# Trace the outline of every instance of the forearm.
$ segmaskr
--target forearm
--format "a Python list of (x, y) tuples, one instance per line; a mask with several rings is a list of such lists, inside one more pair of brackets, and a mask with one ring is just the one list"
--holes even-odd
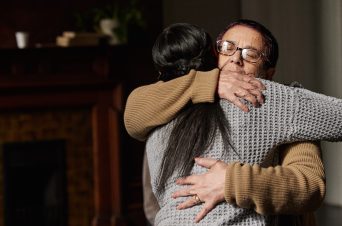
[(283, 157), (281, 166), (263, 168), (258, 165), (252, 165), (236, 163), (229, 164), (226, 173), (225, 198), (228, 203), (234, 203), (241, 207), (248, 208), (254, 208), (259, 214), (297, 214), (317, 209), (320, 205), (325, 194), (325, 177), (323, 165), (320, 156), (320, 149), (316, 144), (308, 142), (303, 143), (290, 144), (283, 152)]
[(149, 85), (140, 87), (134, 90), (128, 97), (124, 114), (124, 121), (127, 132), (133, 137), (139, 140), (145, 140), (149, 132), (156, 127), (166, 123), (173, 119), (177, 114), (188, 102), (192, 101), (193, 103), (210, 102), (214, 101), (217, 85), (219, 70), (215, 69), (208, 72), (197, 72), (193, 70), (188, 74), (179, 78), (166, 82), (159, 82)]

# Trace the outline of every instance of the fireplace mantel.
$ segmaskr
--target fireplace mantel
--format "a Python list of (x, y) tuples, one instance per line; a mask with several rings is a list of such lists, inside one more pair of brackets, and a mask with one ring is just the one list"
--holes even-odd
[[(153, 72), (150, 58), (150, 49), (122, 45), (118, 46), (85, 47), (63, 48), (58, 47), (21, 49), (0, 49), (0, 111), (15, 111), (43, 109), (60, 109), (72, 107), (86, 107), (91, 109), (93, 144), (94, 192), (93, 196), (94, 206), (92, 225), (97, 226), (109, 226), (128, 225), (126, 217), (130, 209), (124, 197), (129, 196), (122, 191), (128, 186), (123, 184), (122, 175), (122, 165), (127, 163), (122, 156), (129, 151), (143, 152), (139, 150), (122, 150), (135, 146), (122, 128), (122, 118), (124, 101), (131, 89), (150, 80)], [(139, 183), (141, 173), (139, 165), (135, 173)], [(131, 209), (135, 206), (141, 210), (141, 203), (133, 203)], [(137, 195), (141, 201), (140, 190)], [(141, 145), (136, 149), (142, 149)], [(142, 159), (136, 160), (142, 163)]]

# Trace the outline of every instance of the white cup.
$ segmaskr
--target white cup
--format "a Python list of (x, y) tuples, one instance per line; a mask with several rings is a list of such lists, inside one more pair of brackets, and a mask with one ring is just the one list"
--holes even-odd
[(27, 32), (21, 31), (17, 31), (19, 32), (15, 32), (16, 41), (18, 48), (26, 48), (28, 46), (29, 40), (29, 33)]

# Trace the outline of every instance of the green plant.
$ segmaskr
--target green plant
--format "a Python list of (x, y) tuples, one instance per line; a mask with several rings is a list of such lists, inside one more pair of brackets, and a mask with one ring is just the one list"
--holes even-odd
[(123, 9), (122, 14), (122, 19), (126, 25), (133, 24), (143, 28), (146, 26), (146, 22), (143, 15), (143, 11), (142, 7), (140, 7), (138, 0), (131, 0), (125, 8)]
[(93, 15), (90, 11), (86, 11), (81, 13), (80, 12), (76, 12), (74, 15), (75, 24), (76, 28), (76, 31), (85, 32), (95, 32), (95, 28), (93, 22)]
[(114, 4), (107, 5), (101, 8), (96, 8), (92, 10), (93, 17), (93, 21), (95, 25), (98, 25), (101, 20), (104, 19), (115, 19), (120, 20), (120, 8), (118, 4), (116, 3), (112, 3)]
[(122, 37), (125, 37), (125, 41), (128, 41), (129, 36), (133, 36), (137, 38), (142, 35), (145, 31), (146, 27), (146, 23), (143, 12), (143, 8), (139, 5), (139, 0), (131, 0), (123, 9), (121, 13), (121, 15), (120, 22), (121, 22), (123, 26), (122, 26), (121, 30), (117, 31), (118, 33), (123, 32)]
[(112, 31), (117, 34), (119, 38), (122, 42), (127, 42), (128, 34), (131, 27), (137, 28), (142, 31), (145, 29), (146, 25), (146, 21), (145, 21), (142, 8), (139, 3), (139, 0), (132, 0), (130, 1), (126, 1), (125, 4), (121, 4), (114, 2), (108, 5), (101, 7), (94, 8), (82, 13), (77, 13), (75, 16), (77, 29), (83, 31), (93, 31), (100, 32), (99, 24), (102, 19), (114, 19), (119, 22), (119, 26)]

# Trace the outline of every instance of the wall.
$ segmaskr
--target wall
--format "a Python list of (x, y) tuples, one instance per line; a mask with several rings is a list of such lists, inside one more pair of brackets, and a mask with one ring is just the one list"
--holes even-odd
[(181, 22), (186, 22), (195, 24), (202, 27), (211, 34), (214, 39), (224, 27), (231, 21), (240, 17), (240, 5), (239, 0), (217, 0), (214, 5), (213, 2), (204, 0), (163, 0), (164, 27), (172, 23)]
[[(75, 0), (71, 1), (67, 0), (51, 0), (47, 1), (41, 0), (31, 0), (29, 1), (21, 0), (2, 1), (0, 9), (0, 48), (12, 48), (16, 47), (15, 37), (14, 35), (15, 31), (22, 30), (30, 32), (30, 45), (35, 46), (39, 43), (55, 43), (56, 36), (60, 35), (63, 31), (76, 29), (76, 23), (75, 14), (88, 12), (92, 9), (100, 7), (104, 7), (113, 2), (118, 2), (127, 3), (129, 0)], [(148, 41), (154, 40), (162, 24), (162, 10), (161, 1), (157, 0), (141, 0), (147, 26), (146, 28)]]
[(97, 2), (94, 0), (85, 0), (81, 5), (79, 1), (70, 1), (64, 0), (58, 1), (54, 0), (50, 1), (36, 0), (31, 1), (18, 0), (6, 1), (2, 3), (0, 10), (0, 47), (4, 48), (9, 47), (16, 47), (14, 36), (14, 32), (20, 30), (30, 31), (30, 39), (33, 44), (40, 42), (46, 43), (55, 41), (55, 37), (65, 30), (74, 30), (75, 20), (73, 15), (77, 12), (83, 12), (94, 6), (98, 6), (102, 4), (106, 4), (107, 0), (101, 0)]
[[(318, 80), (320, 83), (320, 88), (325, 94), (342, 98), (342, 21), (342, 2), (338, 0), (326, 1), (320, 0), (320, 31), (318, 34), (321, 42), (319, 47), (319, 63), (318, 61), (320, 75)], [(326, 203), (342, 206), (342, 164), (341, 166), (342, 158), (342, 143), (326, 143), (323, 144), (324, 155), (323, 155), (325, 164), (327, 179), (327, 194), (325, 199)]]

